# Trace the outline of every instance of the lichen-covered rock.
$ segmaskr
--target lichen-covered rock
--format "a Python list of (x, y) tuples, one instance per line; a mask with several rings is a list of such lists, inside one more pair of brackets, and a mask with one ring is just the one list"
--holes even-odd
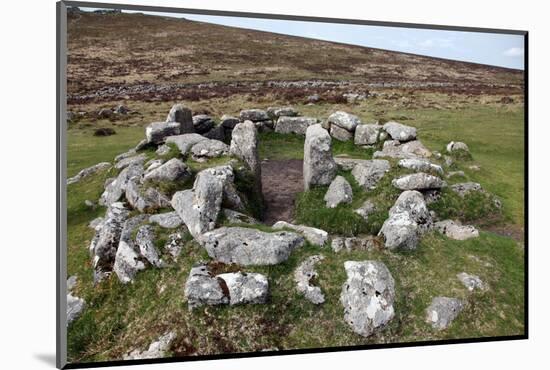
[(179, 216), (176, 211), (170, 212), (151, 215), (149, 218), (149, 222), (158, 224), (160, 227), (165, 228), (172, 229), (180, 227), (183, 223), (182, 219)]
[(164, 164), (164, 159), (152, 159), (145, 163), (145, 166), (146, 168), (144, 173), (145, 175)]
[(455, 298), (441, 297), (435, 297), (430, 305), (427, 309), (427, 321), (434, 329), (441, 330), (446, 329), (464, 308), (465, 304), (463, 301)]
[(173, 158), (168, 161), (145, 173), (143, 177), (144, 180), (148, 180), (161, 182), (166, 181), (183, 181), (191, 177), (191, 173), (188, 167), (184, 162), (177, 158)]
[(418, 140), (414, 140), (406, 143), (401, 143), (396, 140), (389, 140), (384, 142), (382, 151), (376, 151), (373, 156), (375, 158), (381, 158), (385, 157), (394, 158), (427, 158), (431, 157), (432, 153)]
[(72, 291), (76, 286), (78, 280), (76, 275), (72, 275), (67, 279), (66, 286), (68, 292)]
[(373, 249), (376, 245), (375, 237), (371, 236), (367, 236), (365, 237), (334, 237), (332, 240), (331, 247), (334, 252), (337, 253), (345, 249), (348, 251), (368, 251)]
[(76, 175), (70, 178), (68, 178), (66, 184), (69, 185), (78, 182), (84, 178), (97, 173), (98, 172), (111, 168), (111, 163), (107, 162), (102, 162), (93, 166), (86, 168), (82, 170)]
[(205, 248), (211, 258), (224, 263), (236, 263), (242, 265), (273, 265), (285, 261), (293, 250), (303, 245), (304, 241), (303, 237), (295, 233), (283, 231), (271, 233), (249, 228), (235, 227), (223, 227), (203, 234), (199, 240), (200, 244)]
[(379, 134), (382, 127), (377, 124), (361, 124), (356, 127), (355, 132), (354, 141), (355, 145), (373, 145), (377, 143), (379, 138)]
[(335, 125), (331, 125), (330, 130), (330, 136), (337, 140), (342, 141), (349, 141), (353, 139), (353, 133), (345, 129)]
[(146, 139), (148, 143), (157, 144), (162, 144), (168, 136), (178, 135), (182, 134), (181, 129), (181, 124), (178, 122), (153, 122), (146, 127)]
[(347, 261), (344, 265), (347, 275), (347, 279), (343, 286), (340, 299), (344, 309), (344, 319), (355, 333), (367, 337), (382, 329), (394, 316), (394, 309), (393, 305), (395, 297), (394, 280), (391, 274), (387, 268), (382, 262), (376, 261)]
[(84, 299), (76, 297), (69, 293), (67, 296), (67, 326), (70, 324), (80, 316), (86, 307), (86, 303)]
[(186, 282), (184, 291), (188, 304), (189, 310), (205, 305), (212, 305), (229, 304), (229, 298), (227, 288), (222, 286), (220, 281), (213, 276), (206, 265), (199, 265), (191, 269), (189, 276)]
[(398, 123), (399, 122), (390, 121), (383, 125), (384, 130), (388, 133), (393, 140), (397, 140), (400, 142), (405, 142), (410, 141), (416, 139), (417, 133), (416, 128)]
[(370, 190), (376, 188), (377, 183), (382, 179), (386, 172), (388, 172), (391, 166), (389, 162), (386, 160), (375, 159), (377, 160), (369, 160), (365, 162), (355, 165), (352, 171), (352, 174), (359, 185), (360, 185), (367, 190)]
[(315, 265), (320, 261), (324, 259), (324, 256), (320, 255), (314, 255), (309, 257), (297, 267), (294, 273), (294, 280), (296, 283), (298, 292), (303, 295), (308, 300), (314, 304), (322, 304), (325, 300), (324, 294), (322, 293), (321, 288), (312, 284), (312, 280), (316, 279), (318, 275), (315, 269)]
[(255, 224), (259, 224), (258, 220), (257, 220), (250, 216), (230, 209), (224, 208), (222, 211), (224, 216), (230, 224), (231, 223), (238, 223)]
[(135, 350), (128, 354), (122, 357), (125, 360), (134, 360), (149, 359), (164, 358), (167, 352), (170, 348), (171, 344), (176, 337), (176, 334), (173, 332), (168, 332), (162, 336), (156, 341), (152, 342), (149, 346), (147, 350), (140, 352), (139, 350)]
[(253, 122), (264, 121), (270, 120), (270, 119), (266, 111), (258, 109), (250, 109), (246, 110), (242, 110), (240, 113), (240, 120), (243, 122), (249, 120)]
[(432, 218), (429, 210), (426, 205), (423, 195), (417, 191), (403, 191), (389, 211), (389, 215), (392, 215), (400, 213), (407, 213), (413, 221), (417, 223), (420, 228), (424, 231), (428, 229), (432, 226)]
[(129, 166), (134, 165), (141, 165), (147, 160), (147, 156), (143, 153), (141, 154), (124, 158), (119, 161), (115, 164), (115, 168), (120, 170)]
[(303, 225), (296, 225), (283, 221), (279, 221), (272, 225), (273, 229), (281, 229), (285, 228), (293, 230), (303, 235), (308, 242), (314, 245), (320, 246), (324, 246), (328, 239), (328, 233), (323, 230)]
[(466, 144), (462, 142), (457, 142), (451, 141), (446, 147), (447, 152), (452, 153), (452, 152), (461, 151), (469, 152), (469, 148), (468, 148), (467, 144)]
[(141, 225), (138, 229), (135, 239), (135, 243), (139, 250), (141, 255), (152, 265), (159, 268), (164, 266), (164, 262), (160, 259), (158, 251), (155, 245), (155, 234), (153, 228), (149, 225)]
[(476, 289), (485, 290), (487, 289), (487, 287), (483, 281), (481, 280), (479, 276), (475, 275), (471, 275), (467, 273), (463, 272), (460, 273), (456, 276), (469, 291), (472, 291)]
[(366, 221), (368, 221), (369, 216), (374, 213), (376, 209), (376, 205), (370, 200), (366, 200), (360, 207), (354, 210), (355, 213), (359, 215)]
[(334, 157), (334, 159), (339, 168), (345, 171), (350, 171), (354, 169), (358, 164), (362, 164), (369, 165), (370, 161), (370, 160), (363, 159), (349, 158), (345, 156), (336, 156), (338, 157)]
[(352, 202), (353, 198), (353, 192), (350, 184), (345, 178), (341, 176), (337, 176), (331, 183), (324, 197), (324, 201), (326, 202), (326, 207), (331, 208), (336, 208), (340, 204), (348, 204)]
[(443, 220), (435, 223), (434, 228), (441, 233), (452, 239), (459, 240), (466, 240), (472, 238), (479, 237), (479, 233), (477, 229), (473, 226), (469, 225), (462, 225), (458, 222), (451, 220)]
[(410, 169), (419, 172), (426, 172), (433, 171), (440, 174), (443, 174), (443, 170), (441, 166), (434, 164), (429, 161), (425, 159), (415, 158), (410, 158), (406, 159), (403, 159), (398, 162), (399, 167)]
[(234, 181), (234, 173), (233, 169), (231, 165), (220, 165), (222, 166), (211, 167), (202, 171), (209, 173), (218, 178), (219, 178), (223, 185), (223, 193), (222, 206), (229, 209), (241, 211), (245, 211), (246, 208), (244, 202), (236, 188)]
[(357, 126), (357, 125), (361, 124), (361, 120), (356, 116), (342, 111), (338, 111), (328, 116), (328, 121), (331, 125), (331, 129), (333, 125), (346, 130), (349, 132), (354, 132)]
[(266, 112), (270, 118), (275, 119), (279, 118), (280, 117), (294, 117), (299, 115), (298, 112), (292, 107), (289, 106), (285, 107), (271, 107), (267, 108)]
[(195, 144), (191, 149), (192, 158), (196, 161), (204, 161), (210, 158), (214, 158), (224, 156), (229, 154), (230, 147), (226, 144), (221, 141), (217, 140), (207, 139), (208, 140), (201, 141)]
[(148, 187), (144, 189), (140, 183), (140, 179), (137, 177), (133, 177), (127, 182), (126, 186), (125, 195), (126, 199), (133, 209), (135, 209), (141, 212), (149, 212), (168, 207), (170, 206), (170, 200), (163, 194), (153, 187)]
[(247, 304), (262, 304), (266, 302), (268, 298), (269, 288), (269, 284), (266, 276), (258, 273), (244, 273), (239, 271), (235, 273), (225, 273), (217, 275), (216, 278), (223, 281), (228, 290), (230, 305)]
[(132, 178), (139, 177), (143, 174), (143, 167), (140, 165), (131, 165), (120, 172), (116, 179), (113, 180), (106, 183), (105, 189), (101, 196), (99, 200), (99, 204), (104, 206), (108, 206), (120, 200), (121, 196), (125, 193), (127, 184)]
[(200, 142), (208, 139), (199, 134), (193, 133), (178, 135), (167, 137), (165, 143), (172, 143), (176, 145), (180, 151), (182, 155), (186, 156), (194, 145)]
[(281, 116), (277, 121), (275, 128), (275, 132), (283, 134), (292, 134), (305, 135), (307, 128), (312, 125), (317, 123), (317, 119), (310, 117), (295, 117)]
[(184, 245), (184, 240), (183, 233), (181, 232), (178, 232), (168, 235), (168, 239), (164, 246), (164, 250), (168, 252), (174, 259), (178, 259), (177, 258), (180, 254)]
[(392, 180), (392, 185), (397, 188), (401, 190), (421, 190), (440, 189), (446, 185), (444, 181), (439, 177), (427, 174), (427, 173), (420, 172), (403, 176), (396, 179)]
[(261, 175), (261, 166), (258, 151), (258, 133), (254, 125), (250, 120), (236, 125), (232, 132), (232, 136), (230, 148), (230, 153), (245, 162), (248, 168), (254, 176), (256, 190), (258, 194), (262, 194)]
[(451, 190), (455, 192), (462, 197), (472, 192), (480, 192), (484, 191), (482, 187), (479, 183), (471, 182), (466, 182), (462, 183), (458, 183), (450, 186)]
[(192, 111), (181, 104), (176, 104), (171, 107), (166, 119), (166, 122), (175, 122), (179, 123), (180, 127), (179, 134), (194, 133), (195, 131), (193, 124), (192, 115)]
[(327, 131), (322, 128), (320, 124), (316, 124), (308, 127), (306, 131), (306, 135), (304, 147), (304, 161), (303, 165), (304, 185), (306, 192), (311, 186), (322, 185), (326, 185), (330, 184), (336, 175), (337, 166), (332, 156), (332, 151), (331, 138)]
[(146, 267), (144, 258), (140, 255), (134, 242), (133, 235), (136, 229), (143, 223), (147, 221), (147, 215), (137, 215), (127, 220), (124, 224), (119, 241), (118, 248), (117, 248), (113, 270), (121, 282), (125, 284), (133, 281), (137, 273), (145, 269)]

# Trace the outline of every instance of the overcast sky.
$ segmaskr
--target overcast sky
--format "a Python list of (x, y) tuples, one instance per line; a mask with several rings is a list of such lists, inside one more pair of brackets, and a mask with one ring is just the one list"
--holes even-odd
[(143, 12), (150, 14), (177, 17), (183, 17), (187, 19), (236, 27), (266, 31), (358, 45), (405, 52), (437, 57), (520, 69), (524, 68), (524, 40), (522, 35), (512, 35), (484, 33), (415, 29), (408, 28), (369, 26), (296, 21), (276, 20), (236, 17), (210, 16), (204, 15)]

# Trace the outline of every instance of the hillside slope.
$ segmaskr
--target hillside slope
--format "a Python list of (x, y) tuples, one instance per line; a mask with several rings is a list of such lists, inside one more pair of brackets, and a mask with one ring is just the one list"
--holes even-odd
[(140, 14), (100, 14), (79, 12), (68, 14), (68, 94), (80, 94), (111, 86), (130, 86), (138, 84), (162, 85), (180, 83), (220, 82), (286, 80), (308, 80), (317, 79), (344, 80), (370, 84), (388, 84), (417, 87), (427, 86), (456, 87), (473, 85), (488, 88), (523, 89), (523, 71), (421, 56), (259, 31), (236, 28), (180, 19)]

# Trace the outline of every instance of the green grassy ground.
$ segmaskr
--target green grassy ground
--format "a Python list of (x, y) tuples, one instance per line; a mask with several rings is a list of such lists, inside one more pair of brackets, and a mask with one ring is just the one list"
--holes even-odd
[[(167, 330), (174, 330), (178, 335), (169, 355), (181, 356), (195, 354), (336, 346), (372, 343), (405, 342), (449, 338), (466, 338), (522, 334), (524, 330), (523, 249), (515, 240), (483, 231), (479, 238), (461, 242), (450, 240), (434, 233), (426, 235), (415, 252), (397, 253), (382, 250), (333, 253), (328, 247), (305, 246), (293, 253), (288, 261), (277, 266), (246, 268), (269, 275), (271, 297), (268, 304), (236, 307), (207, 307), (189, 313), (183, 294), (183, 287), (191, 266), (199, 260), (207, 260), (207, 254), (193, 241), (188, 242), (178, 260), (161, 270), (151, 268), (140, 273), (134, 283), (124, 286), (114, 277), (94, 288), (92, 282), (92, 267), (87, 248), (94, 232), (86, 226), (90, 220), (104, 213), (104, 209), (91, 210), (84, 205), (84, 199), (97, 199), (101, 193), (104, 180), (114, 173), (103, 172), (68, 187), (68, 274), (79, 276), (75, 294), (85, 299), (88, 306), (83, 315), (69, 327), (68, 340), (69, 361), (76, 362), (118, 359), (135, 348), (144, 349)], [(465, 141), (471, 147), (473, 162), (459, 162), (456, 167), (465, 171), (468, 177), (503, 199), (504, 219), (497, 222), (523, 227), (523, 112), (521, 108), (496, 107), (479, 104), (460, 110), (421, 109), (386, 111), (384, 117), (407, 116), (405, 123), (418, 127), (420, 139), (431, 149), (442, 149), (449, 140)], [(354, 334), (343, 320), (343, 309), (339, 301), (340, 289), (345, 279), (344, 260), (378, 259), (386, 264), (396, 280), (396, 317), (386, 329), (369, 340)], [(81, 169), (99, 162), (112, 160), (114, 156), (131, 148), (143, 137), (143, 126), (116, 127), (117, 134), (110, 137), (93, 137), (91, 127), (69, 129), (68, 174), (73, 175)], [(296, 293), (292, 272), (304, 258), (319, 252), (327, 257), (318, 266), (319, 284), (326, 296), (326, 303), (321, 306), (310, 304)], [(424, 320), (425, 309), (435, 295), (459, 297), (469, 301), (466, 308), (448, 330), (435, 333)], [(261, 136), (261, 157), (274, 159), (302, 158), (303, 138), (270, 134)], [(343, 219), (348, 221), (353, 207), (342, 207), (339, 218), (321, 214), (319, 203), (320, 190), (300, 195), (308, 207), (299, 206), (298, 215), (306, 221), (324, 222), (325, 228), (338, 227)], [(365, 120), (380, 118), (380, 106), (365, 104), (350, 106), (299, 106), (302, 113), (322, 118), (338, 108), (353, 112)], [(479, 275), (489, 286), (489, 291), (468, 293), (455, 276), (461, 271)], [(377, 192), (362, 192), (347, 174), (343, 173), (353, 184), (357, 203), (372, 196), (390, 203), (397, 194), (385, 185)], [(334, 153), (369, 158), (371, 153), (347, 144), (334, 143)], [(346, 222), (349, 233), (369, 231), (371, 226)], [(474, 162), (483, 169), (475, 173), (466, 167)], [(159, 120), (145, 115), (139, 120)]]

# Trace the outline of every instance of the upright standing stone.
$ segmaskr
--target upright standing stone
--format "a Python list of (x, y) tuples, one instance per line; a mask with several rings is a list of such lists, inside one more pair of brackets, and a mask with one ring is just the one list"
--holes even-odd
[(261, 171), (258, 149), (258, 134), (254, 123), (250, 121), (246, 121), (236, 125), (232, 132), (232, 138), (230, 146), (230, 153), (245, 162), (254, 176), (258, 194), (262, 194)]
[(303, 165), (304, 183), (304, 187), (306, 191), (313, 185), (329, 185), (336, 176), (337, 166), (332, 155), (331, 138), (328, 132), (322, 128), (321, 124), (316, 124), (308, 127), (306, 131), (306, 135), (304, 147), (304, 161)]
[(180, 134), (195, 133), (195, 129), (193, 124), (192, 111), (181, 104), (176, 104), (172, 106), (172, 107), (167, 116), (166, 122), (178, 122), (180, 125)]

